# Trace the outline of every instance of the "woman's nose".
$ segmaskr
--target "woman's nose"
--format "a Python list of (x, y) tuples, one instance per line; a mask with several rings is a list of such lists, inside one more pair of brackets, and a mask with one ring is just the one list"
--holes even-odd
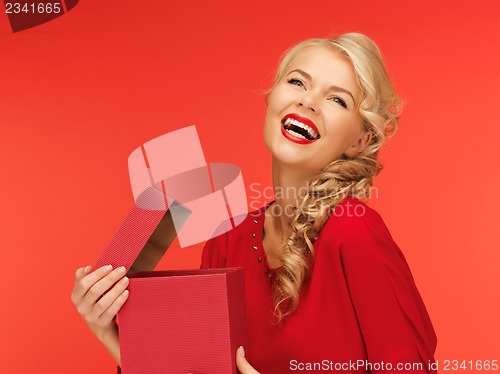
[(303, 107), (315, 113), (318, 111), (318, 108), (316, 100), (312, 93), (305, 92), (299, 99), (297, 103), (298, 107)]
[(314, 106), (309, 105), (305, 105), (301, 103), (297, 104), (300, 106), (306, 107), (306, 109), (310, 109), (312, 112), (316, 113), (316, 108), (315, 110)]

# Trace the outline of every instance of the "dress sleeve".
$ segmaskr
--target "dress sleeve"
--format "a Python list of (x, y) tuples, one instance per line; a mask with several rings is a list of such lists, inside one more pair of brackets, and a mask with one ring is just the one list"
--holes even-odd
[(371, 373), (389, 372), (388, 365), (392, 366), (393, 371), (399, 367), (406, 373), (437, 373), (429, 364), (434, 362), (434, 354), (436, 346), (436, 337), (429, 317), (404, 256), (390, 235), (380, 216), (376, 213), (370, 217), (354, 218), (343, 230), (343, 239), (340, 244), (340, 257), (347, 285), (367, 351), (367, 361), (372, 364)]

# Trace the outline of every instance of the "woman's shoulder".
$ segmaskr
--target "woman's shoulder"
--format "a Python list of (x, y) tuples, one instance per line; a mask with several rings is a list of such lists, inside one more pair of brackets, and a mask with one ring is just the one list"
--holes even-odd
[(347, 197), (338, 205), (332, 211), (328, 220), (320, 234), (321, 241), (334, 244), (338, 247), (351, 243), (366, 244), (366, 245), (355, 246), (360, 250), (367, 251), (372, 247), (369, 243), (386, 243), (395, 244), (387, 227), (380, 214), (374, 209), (368, 206), (365, 202), (353, 197)]
[(331, 211), (327, 224), (324, 226), (330, 230), (341, 228), (348, 231), (357, 230), (364, 228), (379, 228), (382, 224), (385, 228), (385, 224), (380, 214), (374, 209), (369, 206), (364, 202), (357, 198), (351, 197), (347, 197)]

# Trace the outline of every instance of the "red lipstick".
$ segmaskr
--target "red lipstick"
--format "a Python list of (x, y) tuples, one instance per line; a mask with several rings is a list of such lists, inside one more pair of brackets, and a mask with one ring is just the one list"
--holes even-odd
[[(289, 140), (299, 144), (308, 144), (312, 143), (320, 138), (319, 131), (314, 123), (310, 120), (295, 113), (285, 115), (281, 121), (282, 126), (281, 127), (282, 134)], [(299, 136), (293, 135), (295, 134)]]

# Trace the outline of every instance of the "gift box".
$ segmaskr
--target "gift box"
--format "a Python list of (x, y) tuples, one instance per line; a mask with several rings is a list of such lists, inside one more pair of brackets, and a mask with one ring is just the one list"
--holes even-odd
[(237, 348), (241, 345), (246, 345), (243, 268), (237, 269), (224, 269), (169, 271), (158, 271), (134, 274), (130, 277), (129, 298), (119, 313), (118, 318), (121, 353), (121, 366), (123, 374), (186, 373), (214, 374), (237, 373), (235, 360)]
[[(245, 313), (245, 294), (243, 268), (233, 268), (198, 270), (146, 271), (154, 268), (174, 239), (176, 231), (170, 210), (146, 210), (134, 206), (94, 268), (107, 264), (127, 267), (129, 297), (118, 314), (119, 332), (122, 374), (186, 373), (220, 374), (237, 373), (235, 360), (237, 347), (247, 344)], [(177, 211), (177, 225), (183, 222), (179, 219), (182, 206), (172, 202)], [(188, 219), (190, 211), (184, 210), (184, 220)]]
[(129, 297), (118, 314), (122, 374), (187, 373), (220, 374), (237, 373), (235, 360), (237, 347), (247, 344), (245, 313), (244, 273), (242, 268), (171, 271), (152, 271), (177, 236), (181, 247), (198, 243), (225, 232), (243, 221), (247, 213), (243, 181), (239, 168), (230, 164), (205, 163), (195, 128), (191, 126), (159, 137), (136, 149), (129, 157), (129, 170), (135, 203), (119, 229), (93, 268), (109, 264), (114, 267), (125, 266), (129, 280)]

